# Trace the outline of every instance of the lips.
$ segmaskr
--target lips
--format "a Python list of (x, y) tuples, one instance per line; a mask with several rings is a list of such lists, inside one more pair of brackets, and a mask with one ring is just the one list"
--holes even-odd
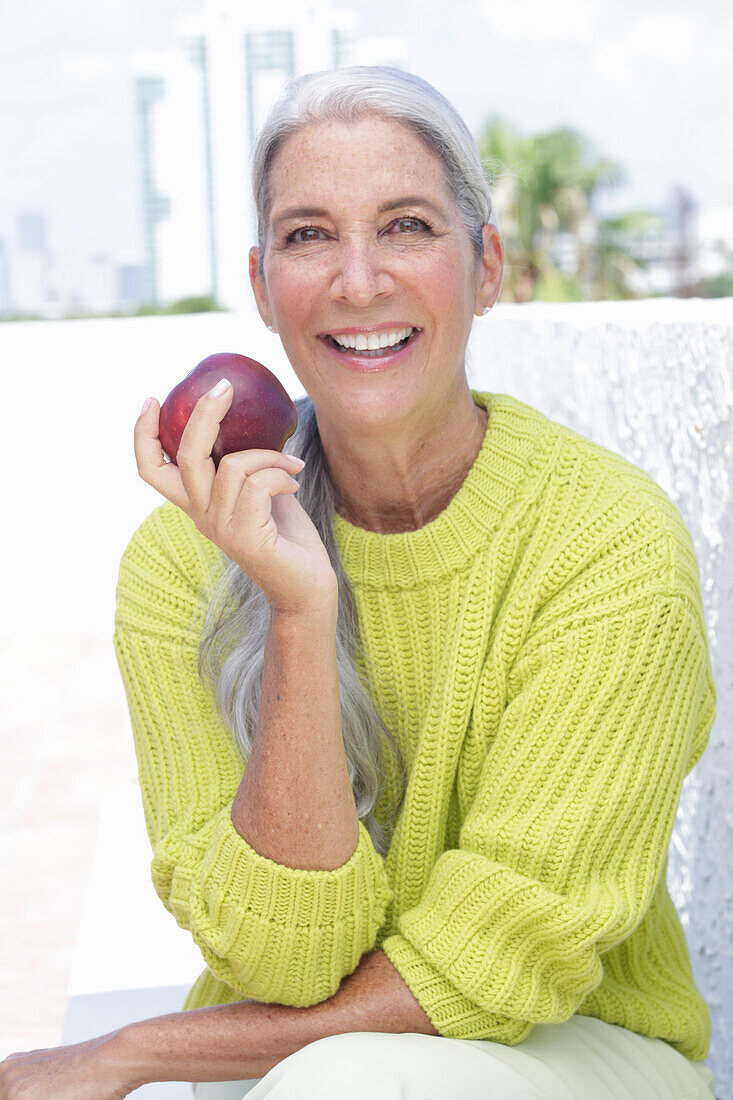
[(334, 330), (325, 330), (318, 334), (319, 338), (331, 336), (344, 336), (351, 335), (355, 336), (361, 334), (367, 335), (373, 333), (379, 335), (393, 331), (399, 331), (406, 328), (418, 328), (410, 322), (400, 321), (393, 321), (353, 326), (347, 328)]
[(341, 364), (351, 369), (367, 372), (376, 372), (387, 369), (399, 363), (412, 353), (413, 346), (421, 339), (422, 329), (413, 328), (410, 336), (396, 345), (387, 348), (362, 351), (358, 351), (353, 348), (343, 348), (329, 335), (325, 335), (320, 338), (328, 352)]
[(338, 350), (349, 353), (356, 353), (361, 357), (365, 358), (378, 356), (381, 354), (386, 354), (394, 350), (398, 350), (405, 346), (415, 330), (413, 328), (408, 335), (392, 344), (374, 348), (352, 348), (341, 343), (329, 334), (324, 338)]

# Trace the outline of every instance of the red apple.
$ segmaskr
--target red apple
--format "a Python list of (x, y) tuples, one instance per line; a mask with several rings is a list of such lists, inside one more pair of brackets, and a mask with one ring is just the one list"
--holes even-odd
[(228, 378), (234, 390), (230, 406), (222, 420), (211, 454), (216, 470), (223, 455), (252, 448), (282, 451), (286, 441), (295, 432), (298, 420), (295, 405), (275, 375), (260, 363), (244, 355), (222, 352), (207, 356), (170, 392), (161, 406), (159, 425), (159, 438), (164, 451), (172, 462), (176, 461), (182, 433), (198, 400), (222, 378)]

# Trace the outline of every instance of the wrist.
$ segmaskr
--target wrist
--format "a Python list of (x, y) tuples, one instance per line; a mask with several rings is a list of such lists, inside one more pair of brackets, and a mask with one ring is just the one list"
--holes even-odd
[[(134, 1022), (105, 1037), (113, 1041), (105, 1063), (114, 1067), (114, 1083), (132, 1090), (148, 1083), (168, 1081), (229, 1081), (262, 1077), (283, 1058), (311, 1040), (293, 1041), (293, 1033), (299, 1034), (298, 1023), (304, 1010), (245, 1000), (239, 1002), (173, 1013)], [(303, 1025), (309, 1019), (303, 1015)]]
[(98, 1061), (107, 1076), (117, 1085), (122, 1085), (131, 1091), (156, 1078), (145, 1074), (153, 1067), (144, 1063), (144, 1048), (134, 1034), (134, 1030), (137, 1025), (132, 1023), (100, 1037), (97, 1052)]
[(271, 607), (270, 612), (270, 623), (272, 628), (277, 629), (301, 631), (331, 629), (335, 630), (338, 616), (338, 601), (336, 595), (332, 599), (314, 607), (294, 610)]

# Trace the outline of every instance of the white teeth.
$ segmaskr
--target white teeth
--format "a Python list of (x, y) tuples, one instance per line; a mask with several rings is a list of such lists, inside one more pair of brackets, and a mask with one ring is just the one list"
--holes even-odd
[(336, 335), (332, 338), (343, 347), (362, 351), (373, 350), (392, 346), (408, 337), (413, 331), (413, 327), (406, 327), (401, 329), (379, 334), (375, 333), (350, 335)]

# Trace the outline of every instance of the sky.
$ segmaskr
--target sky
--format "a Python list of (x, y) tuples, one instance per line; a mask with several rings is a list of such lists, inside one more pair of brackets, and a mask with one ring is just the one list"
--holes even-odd
[[(454, 103), (475, 135), (491, 116), (499, 116), (526, 134), (566, 125), (582, 132), (596, 154), (622, 163), (627, 183), (598, 197), (598, 210), (608, 214), (634, 208), (669, 209), (673, 186), (683, 186), (700, 206), (733, 206), (733, 10), (725, 0), (627, 0), (476, 0), (352, 0), (347, 4), (362, 15), (363, 33), (402, 36), (409, 45), (409, 67), (431, 82)], [(108, 253), (118, 262), (141, 261), (140, 206), (131, 69), (136, 52), (175, 44), (177, 19), (200, 8), (198, 0), (87, 0), (3, 0), (0, 21), (0, 237), (13, 237), (15, 216), (24, 209), (42, 209), (47, 213), (51, 249), (69, 266), (94, 253)]]

